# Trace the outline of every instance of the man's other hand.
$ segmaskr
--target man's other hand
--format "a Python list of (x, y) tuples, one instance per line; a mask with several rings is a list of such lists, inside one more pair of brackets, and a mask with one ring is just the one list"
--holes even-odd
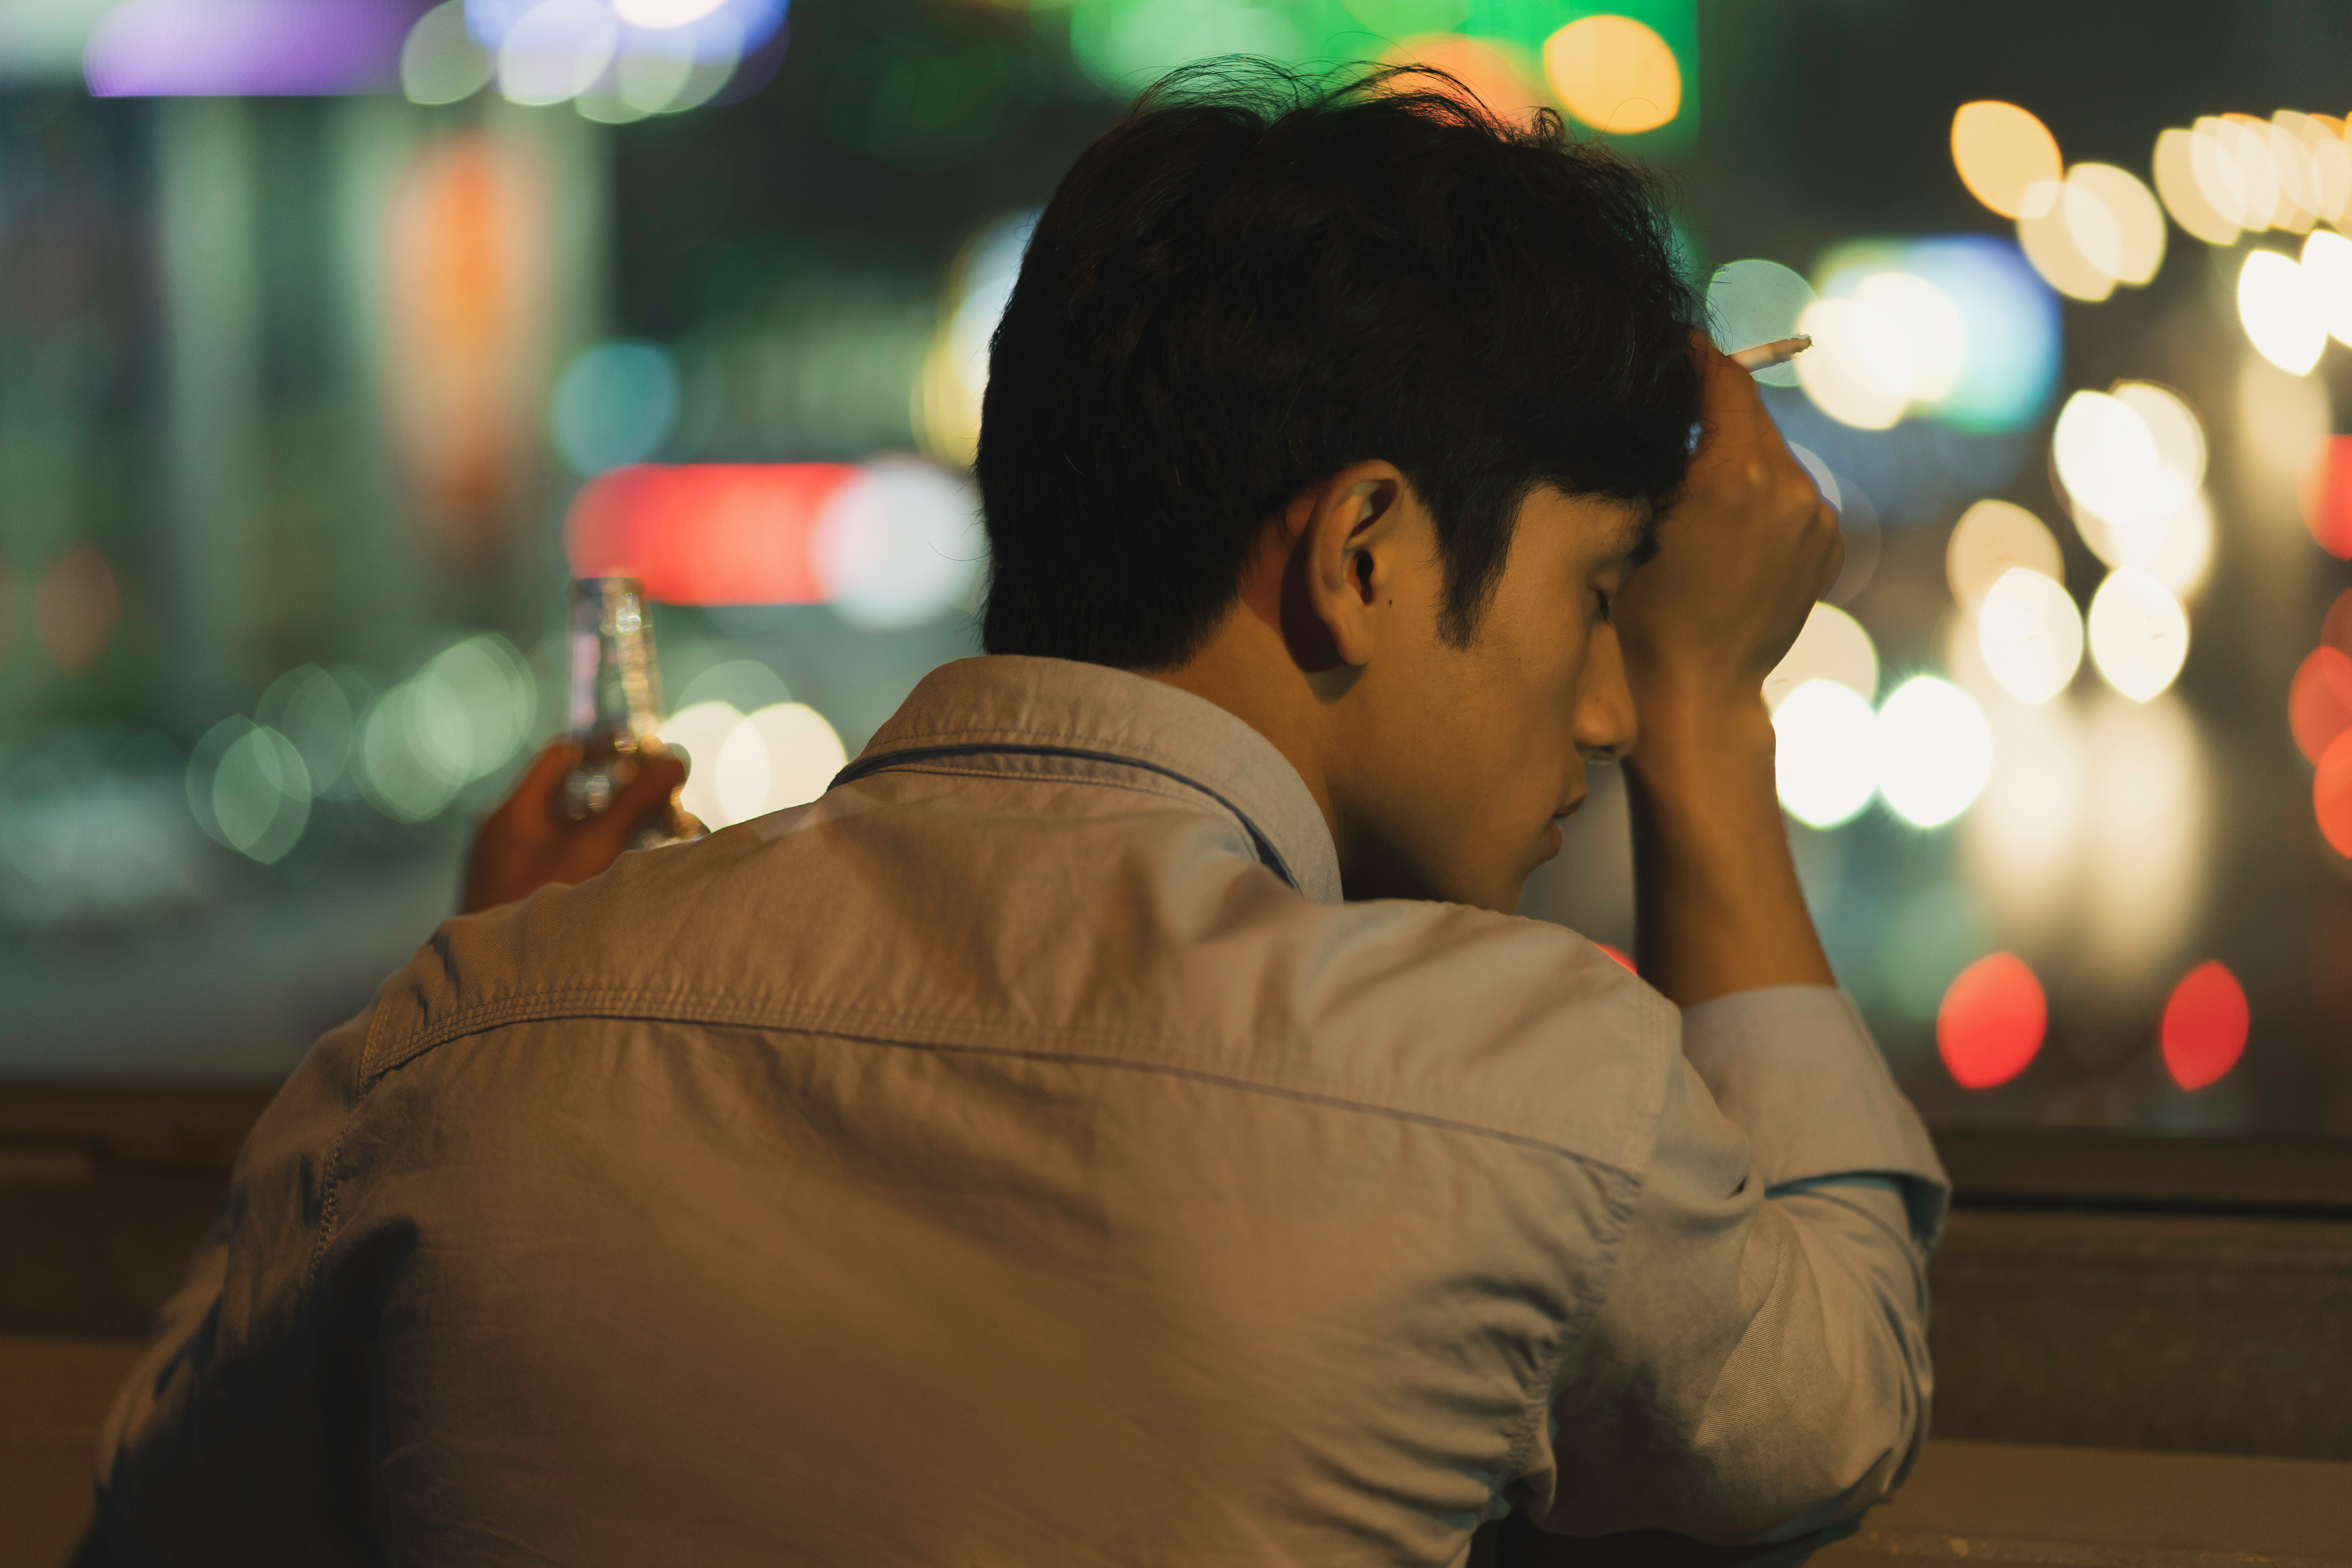
[(638, 757), (633, 775), (617, 790), (607, 810), (580, 820), (570, 817), (563, 809), (564, 781), (581, 755), (578, 746), (560, 741), (541, 752), (508, 797), (480, 824), (470, 856), (463, 907), (467, 914), (522, 899), (543, 885), (582, 883), (606, 869), (645, 827), (670, 811), (688, 773), (685, 763), (675, 754), (656, 752)]
[(1700, 337), (1693, 346), (1702, 374), (1702, 434), (1684, 485), (1660, 518), (1658, 555), (1635, 574), (1619, 600), (1618, 623), (1643, 737), (1694, 718), (1705, 728), (1759, 703), (1762, 682), (1799, 634), (1817, 597), (1834, 581), (1843, 558), (1837, 519), (1772, 422), (1751, 377)]

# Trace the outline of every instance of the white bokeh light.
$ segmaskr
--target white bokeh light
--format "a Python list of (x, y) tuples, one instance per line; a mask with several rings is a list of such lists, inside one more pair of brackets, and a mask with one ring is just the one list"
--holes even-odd
[(1923, 675), (1907, 681), (1890, 697), (1878, 713), (1875, 737), (1877, 785), (1891, 809), (1917, 826), (1931, 827), (1949, 821), (1967, 810), (1983, 789), (1993, 762), (1991, 733), (1982, 712), (1967, 694), (1947, 681)]
[(744, 719), (740, 710), (723, 700), (690, 703), (667, 718), (658, 731), (665, 744), (684, 749), (690, 771), (680, 795), (681, 806), (713, 829), (731, 823), (718, 788), (719, 758), (727, 742)]
[(2088, 616), (2088, 642), (2094, 664), (2113, 688), (2134, 700), (2147, 702), (2170, 686), (2185, 662), (2189, 635), (2187, 617), (2179, 601), (2158, 577), (2145, 570), (2126, 567), (2112, 572), (2093, 597)]
[(2320, 318), (2330, 335), (2342, 342), (2352, 346), (2352, 240), (2332, 230), (2315, 229), (2305, 241), (2300, 266)]
[(1974, 610), (2005, 573), (2019, 567), (2055, 579), (2063, 577), (2063, 554), (2051, 530), (2031, 512), (2009, 501), (1988, 499), (1970, 505), (1956, 524), (1947, 546), (1947, 577), (1954, 598), (1966, 609)]
[(2294, 374), (2304, 375), (2315, 365), (2327, 340), (2328, 327), (2318, 293), (2298, 262), (2273, 250), (2249, 251), (2240, 274), (2236, 299), (2241, 320), (2250, 342), (2267, 361)]
[(2062, 584), (2037, 571), (2013, 567), (2002, 575), (1986, 595), (1978, 612), (1979, 647), (1987, 671), (2004, 691), (2028, 704), (2041, 704), (2063, 690), (2078, 669), (2084, 651), (2084, 626), (2074, 602)]
[(1885, 272), (1866, 277), (1855, 289), (1855, 300), (1881, 312), (1896, 324), (1907, 341), (1911, 354), (1911, 374), (1906, 395), (1913, 402), (1935, 402), (1950, 394), (1966, 365), (1967, 340), (1962, 316), (1948, 296), (1931, 282), (1907, 272)]
[(1808, 680), (1828, 680), (1849, 689), (1866, 702), (1874, 699), (1879, 668), (1878, 654), (1867, 630), (1849, 614), (1829, 604), (1816, 604), (1791, 647), (1764, 682), (1763, 692), (1768, 707), (1776, 710), (1788, 697)]
[(1868, 804), (1876, 786), (1874, 769), (1876, 717), (1867, 701), (1845, 686), (1825, 679), (1802, 682), (1781, 701), (1771, 717), (1776, 733), (1776, 773), (1779, 799), (1790, 815), (1815, 827), (1831, 827), (1856, 816)]
[(811, 542), (812, 562), (834, 609), (855, 626), (882, 629), (918, 626), (964, 602), (979, 578), (987, 552), (974, 491), (963, 479), (928, 460), (903, 456), (873, 459), (825, 502)]
[(1813, 338), (1813, 348), (1795, 360), (1801, 384), (1813, 403), (1832, 418), (1858, 429), (1889, 428), (1901, 419), (1911, 398), (1916, 370), (1910, 337), (1890, 315), (1856, 299), (1821, 300), (1807, 308), (1799, 321), (1799, 331)]
[(601, 0), (541, 0), (515, 19), (498, 44), (497, 76), (499, 90), (509, 101), (525, 105), (548, 105), (572, 99), (591, 89), (611, 62), (621, 36), (619, 20)]
[(846, 761), (845, 750), (830, 723), (805, 704), (785, 703), (766, 707), (746, 717), (727, 738), (718, 756), (715, 784), (721, 816), (730, 824), (816, 800)]

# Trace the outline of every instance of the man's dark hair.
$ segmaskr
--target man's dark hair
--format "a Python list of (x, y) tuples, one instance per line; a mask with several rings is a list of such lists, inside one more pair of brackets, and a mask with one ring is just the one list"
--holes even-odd
[(993, 342), (976, 468), (992, 554), (982, 633), (986, 648), (1150, 670), (1183, 662), (1231, 604), (1257, 531), (1307, 486), (1356, 461), (1385, 458), (1404, 473), (1433, 516), (1447, 570), (1446, 637), (1466, 646), (1507, 556), (1517, 509), (1534, 488), (1654, 501), (1682, 480), (1698, 399), (1687, 334), (1699, 317), (1653, 181), (1606, 148), (1569, 138), (1555, 113), (1505, 123), (1444, 73), (1412, 66), (1314, 80), (1255, 60), (1187, 68), (1155, 86), (1076, 163), (1040, 216)]

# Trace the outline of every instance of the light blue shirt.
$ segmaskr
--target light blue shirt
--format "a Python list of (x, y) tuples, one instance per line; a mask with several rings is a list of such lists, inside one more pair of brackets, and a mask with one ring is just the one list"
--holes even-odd
[(1306, 786), (1274, 747), (1229, 713), (1156, 681), (1088, 665), (998, 657), (937, 670), (823, 799), (679, 847), (628, 855), (603, 878), (444, 925), (361, 1017), (320, 1040), (249, 1138), (221, 1223), (113, 1415), (99, 1455), (102, 1529), (122, 1562), (187, 1563), (1447, 1564), (1463, 1558), (1474, 1523), (1514, 1505), (1570, 1533), (1668, 1527), (1718, 1540), (1785, 1539), (1866, 1507), (1904, 1475), (1927, 1432), (1924, 1264), (1946, 1202), (1941, 1169), (1851, 1005), (1822, 987), (1743, 993), (1682, 1013), (1581, 937), (1548, 924), (1431, 901), (1342, 902), (1332, 841)]

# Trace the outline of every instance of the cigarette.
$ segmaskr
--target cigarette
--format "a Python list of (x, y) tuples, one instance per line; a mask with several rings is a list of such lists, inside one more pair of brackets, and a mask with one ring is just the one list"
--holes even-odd
[(1812, 338), (1803, 334), (1738, 351), (1727, 356), (1732, 363), (1751, 373), (1783, 364), (1812, 345)]

